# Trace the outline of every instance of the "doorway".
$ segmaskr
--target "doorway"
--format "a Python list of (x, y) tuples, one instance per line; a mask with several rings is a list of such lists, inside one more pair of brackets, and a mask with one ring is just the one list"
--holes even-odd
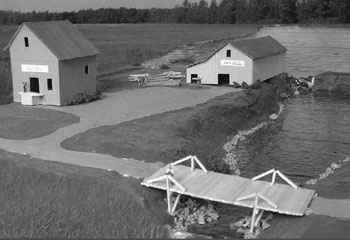
[(218, 85), (229, 85), (230, 81), (230, 75), (228, 74), (218, 74)]
[(39, 82), (39, 78), (30, 78), (30, 92), (33, 92), (40, 93)]
[(191, 74), (191, 83), (197, 83), (198, 81), (198, 74)]

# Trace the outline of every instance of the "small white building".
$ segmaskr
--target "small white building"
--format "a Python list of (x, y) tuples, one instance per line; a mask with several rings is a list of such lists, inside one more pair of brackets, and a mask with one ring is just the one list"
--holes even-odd
[(68, 21), (50, 21), (46, 22), (27, 22), (22, 24), (14, 35), (9, 43), (4, 50), (10, 49), (13, 87), (13, 97), (15, 102), (21, 102), (27, 105), (39, 104), (48, 105), (55, 105), (59, 106), (67, 104), (75, 98), (79, 93), (92, 94), (96, 94), (96, 79), (97, 73), (96, 56), (100, 53), (84, 35), (80, 32)]
[(199, 77), (202, 84), (210, 84), (215, 85), (226, 84), (233, 85), (233, 81), (242, 85), (243, 81), (250, 85), (258, 80), (263, 81), (271, 78), (285, 72), (286, 70), (285, 61), (287, 49), (274, 39), (270, 36), (266, 37), (238, 41), (226, 44), (213, 53), (210, 57), (203, 61), (195, 63), (187, 67), (186, 75), (187, 83), (191, 83), (196, 82)]

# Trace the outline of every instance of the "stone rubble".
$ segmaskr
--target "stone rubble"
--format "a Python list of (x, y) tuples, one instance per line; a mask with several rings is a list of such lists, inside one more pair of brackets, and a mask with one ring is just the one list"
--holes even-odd
[[(240, 175), (240, 171), (238, 167), (238, 159), (236, 153), (235, 155), (235, 150), (238, 145), (239, 141), (245, 141), (247, 137), (253, 134), (259, 130), (265, 127), (270, 123), (267, 122), (263, 122), (249, 130), (238, 131), (238, 133), (228, 142), (223, 146), (223, 148), (227, 153), (223, 159), (229, 166), (231, 171), (236, 175)], [(278, 103), (279, 107), (279, 110), (277, 114), (272, 114), (270, 117), (271, 121), (272, 120), (277, 120), (283, 111), (284, 110), (284, 106), (282, 103)], [(272, 119), (271, 116), (274, 115)]]
[(251, 223), (251, 216), (246, 215), (240, 220), (234, 223), (230, 223), (230, 230), (234, 230), (238, 232), (236, 233), (243, 234), (245, 239), (253, 239), (257, 238), (258, 235), (265, 230), (270, 227), (269, 221), (273, 218), (273, 214), (269, 213), (265, 214), (264, 214), (259, 223), (252, 234), (250, 231)]
[(317, 183), (318, 181), (326, 178), (335, 172), (335, 170), (339, 169), (343, 167), (345, 163), (350, 161), (350, 157), (347, 158), (343, 160), (339, 160), (338, 163), (333, 162), (330, 166), (331, 167), (328, 167), (324, 173), (319, 174), (319, 178), (317, 179), (311, 179), (309, 180), (304, 184), (309, 185), (313, 185)]
[[(219, 215), (213, 204), (209, 202), (205, 205), (201, 205), (194, 199), (187, 197), (187, 200), (183, 202), (180, 202), (176, 210), (170, 214), (174, 217), (175, 225), (175, 231), (180, 232), (184, 232), (188, 231), (189, 226), (195, 224), (199, 224), (203, 225), (215, 221), (219, 218)], [(175, 197), (173, 197), (172, 201), (175, 201)]]

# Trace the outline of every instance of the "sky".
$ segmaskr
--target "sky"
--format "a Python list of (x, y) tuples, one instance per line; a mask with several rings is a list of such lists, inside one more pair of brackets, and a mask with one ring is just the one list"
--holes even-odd
[(35, 10), (36, 11), (45, 11), (47, 10), (52, 12), (59, 11), (70, 11), (90, 8), (95, 9), (105, 7), (120, 8), (118, 7), (149, 8), (155, 7), (160, 8), (172, 8), (177, 4), (181, 4), (184, 0), (0, 0), (0, 10), (12, 10), (26, 12)]

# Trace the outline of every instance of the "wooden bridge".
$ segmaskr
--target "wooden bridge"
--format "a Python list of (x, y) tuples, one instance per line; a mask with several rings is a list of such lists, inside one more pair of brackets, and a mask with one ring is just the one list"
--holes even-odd
[[(189, 156), (173, 163), (169, 164), (144, 180), (141, 184), (145, 186), (165, 190), (167, 191), (168, 207), (169, 212), (175, 211), (182, 194), (197, 198), (245, 207), (254, 208), (251, 227), (251, 232), (254, 225), (256, 226), (265, 210), (285, 214), (297, 216), (303, 216), (316, 191), (300, 188), (279, 171), (274, 169), (264, 173), (252, 179), (249, 179), (237, 176), (229, 175), (208, 171), (198, 159), (196, 156)], [(270, 174), (273, 176), (271, 182), (258, 180)], [(277, 176), (281, 177), (288, 185), (284, 184), (274, 183)], [(187, 161), (191, 161), (191, 167), (184, 166), (179, 164)], [(177, 197), (174, 203), (171, 202), (171, 195), (177, 192)], [(200, 169), (195, 169), (195, 164), (199, 165)]]

